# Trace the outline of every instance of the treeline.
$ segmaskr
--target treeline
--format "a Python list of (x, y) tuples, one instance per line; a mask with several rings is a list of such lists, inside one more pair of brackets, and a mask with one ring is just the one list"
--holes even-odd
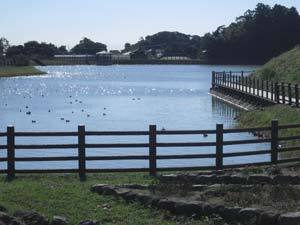
[[(218, 27), (214, 32), (205, 34), (204, 36), (189, 35), (177, 32), (162, 32), (142, 38), (135, 44), (126, 43), (122, 53), (130, 53), (131, 58), (144, 59), (157, 59), (170, 56), (184, 56), (193, 59), (203, 59), (210, 63), (228, 63), (261, 64), (282, 53), (289, 50), (300, 43), (300, 17), (298, 12), (295, 7), (288, 8), (277, 4), (272, 7), (261, 3), (259, 3), (254, 10), (248, 10), (227, 27), (223, 26)], [(103, 51), (107, 51), (107, 45), (93, 41), (87, 38), (83, 38), (80, 42), (69, 51), (63, 46), (58, 47), (50, 43), (39, 43), (35, 41), (28, 42), (23, 45), (15, 46), (10, 46), (7, 40), (3, 38), (0, 41), (0, 55), (4, 54), (8, 57), (16, 59), (22, 63), (29, 59), (36, 58), (50, 58), (57, 54), (93, 54)], [(111, 51), (115, 53), (120, 53), (119, 51)]]
[(298, 12), (295, 7), (288, 8), (281, 5), (275, 5), (272, 7), (261, 3), (253, 10), (248, 10), (227, 27), (223, 26), (218, 27), (214, 32), (208, 33), (201, 37), (188, 35), (176, 32), (161, 32), (145, 38), (141, 38), (138, 42), (132, 45), (127, 42), (123, 51), (134, 51), (138, 53), (138, 57), (153, 57), (161, 55), (166, 56), (172, 55), (176, 56), (178, 55), (204, 59), (211, 63), (230, 63), (261, 64), (266, 62), (271, 58), (291, 49), (296, 45), (300, 43), (300, 17)]
[(248, 10), (244, 15), (237, 18), (235, 22), (226, 27), (222, 26), (218, 28), (215, 32), (204, 35), (201, 39), (201, 48), (202, 52), (207, 59), (212, 62), (217, 61), (223, 62), (246, 63), (264, 63), (271, 58), (291, 49), (296, 45), (300, 43), (300, 17), (295, 7), (289, 8), (280, 5), (276, 5), (272, 7), (262, 4), (258, 4), (255, 10)]
[(122, 52), (128, 52), (128, 51), (132, 52), (132, 58), (156, 58), (172, 56), (185, 56), (189, 57), (193, 59), (198, 58), (199, 54), (201, 37), (197, 36), (187, 35), (182, 33), (176, 32), (169, 32), (165, 31), (149, 36), (144, 37), (146, 38), (140, 38), (140, 41), (133, 45), (126, 43)]
[(62, 46), (58, 47), (51, 43), (32, 41), (27, 42), (22, 45), (10, 45), (8, 40), (4, 38), (0, 38), (0, 59), (5, 56), (5, 58), (13, 60), (15, 65), (20, 66), (24, 66), (29, 64), (30, 60), (34, 60), (47, 59), (51, 58), (55, 55), (74, 54), (94, 54), (100, 51), (106, 51), (107, 49), (106, 45), (102, 44), (103, 43), (94, 42), (87, 38), (83, 38), (80, 42), (69, 51), (67, 50), (66, 46)]

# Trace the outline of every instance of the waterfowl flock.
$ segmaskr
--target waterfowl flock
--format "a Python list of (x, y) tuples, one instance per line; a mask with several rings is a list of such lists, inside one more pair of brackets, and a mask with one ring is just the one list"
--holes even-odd
[[(19, 109), (19, 111), (20, 113), (25, 112), (26, 115), (31, 116), (33, 115), (33, 112), (34, 108), (30, 108), (29, 105), (25, 105), (24, 109)], [(83, 101), (78, 99), (75, 99), (71, 101), (66, 101), (70, 104), (76, 103), (81, 104), (83, 104)], [(60, 119), (61, 121), (65, 121), (65, 123), (70, 123), (71, 121), (71, 120), (67, 118), (61, 117)], [(106, 112), (101, 112), (101, 113), (103, 117), (107, 116), (107, 107), (103, 107), (103, 110)], [(55, 110), (53, 109), (48, 109), (47, 111), (48, 113), (55, 112)], [(39, 122), (35, 119), (31, 119), (31, 123), (36, 123)], [(139, 97), (137, 98), (132, 98), (131, 100), (133, 101), (137, 100), (141, 100), (141, 98)], [(82, 112), (80, 113), (85, 113), (86, 111), (87, 110), (83, 108), (79, 110)], [(86, 113), (86, 117), (89, 118), (91, 117), (91, 115), (90, 113)], [(68, 95), (69, 99), (72, 99), (73, 97), (72, 95)], [(44, 94), (40, 94), (40, 95), (43, 99), (45, 96)], [(73, 110), (72, 109), (71, 114), (73, 114), (76, 112)], [(8, 105), (8, 103), (5, 103), (6, 108)], [(27, 96), (23, 96), (24, 100), (26, 97)], [(33, 96), (29, 96), (30, 100), (32, 97)]]

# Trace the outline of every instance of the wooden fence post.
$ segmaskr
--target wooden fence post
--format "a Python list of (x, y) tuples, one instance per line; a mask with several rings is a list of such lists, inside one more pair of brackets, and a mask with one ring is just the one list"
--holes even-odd
[(222, 170), (223, 168), (223, 124), (217, 124), (216, 127), (216, 170)]
[(289, 105), (292, 105), (292, 94), (291, 83), (289, 83), (288, 86), (288, 93)]
[(244, 73), (245, 72), (241, 71), (241, 87), (242, 85), (241, 89), (243, 93), (244, 91)]
[(276, 164), (278, 160), (278, 120), (272, 120), (271, 125), (271, 162), (272, 164)]
[(299, 107), (299, 88), (298, 84), (295, 84), (295, 95), (296, 107)]
[(215, 71), (212, 71), (212, 89), (215, 90)]
[(86, 157), (85, 140), (85, 126), (81, 125), (79, 126), (78, 127), (78, 158), (79, 176), (81, 181), (87, 180), (86, 179)]
[(7, 179), (10, 180), (14, 178), (15, 176), (15, 135), (15, 131), (13, 126), (8, 126), (7, 129)]
[(261, 80), (261, 97), (264, 98), (264, 80)]
[(282, 82), (281, 85), (281, 90), (282, 94), (281, 92), (282, 98), (282, 102), (284, 105), (286, 101), (285, 96), (285, 83)]
[(271, 81), (270, 89), (271, 97), (271, 101), (274, 101), (274, 97), (275, 89), (274, 91), (275, 87), (274, 89), (274, 83), (275, 82)]
[(254, 77), (252, 80), (252, 94), (255, 95), (256, 79)]
[(257, 88), (256, 86), (257, 94), (256, 92), (257, 96), (259, 96), (260, 84), (259, 80), (260, 81), (261, 80), (257, 79)]
[(275, 100), (277, 103), (278, 105), (280, 102), (280, 94), (279, 85), (276, 81), (275, 86)]
[(266, 98), (269, 99), (269, 93), (270, 89), (269, 85), (269, 81), (267, 79), (266, 84)]
[(230, 87), (233, 87), (233, 81), (232, 72), (230, 70), (229, 74), (230, 80)]
[(157, 134), (156, 125), (150, 125), (149, 128), (149, 170), (150, 176), (156, 176), (157, 172), (157, 163), (156, 159), (157, 151), (156, 153)]

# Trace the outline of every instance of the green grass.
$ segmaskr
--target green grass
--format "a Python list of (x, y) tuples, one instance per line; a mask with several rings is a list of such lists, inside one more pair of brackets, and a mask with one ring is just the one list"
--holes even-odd
[(261, 68), (256, 71), (254, 75), (255, 77), (260, 78), (267, 80), (271, 80), (286, 82), (292, 82), (299, 83), (300, 81), (300, 46), (296, 46), (295, 48), (277, 57), (272, 59), (266, 64)]
[(32, 66), (19, 66), (21, 67), (13, 66), (8, 66), (6, 67), (0, 67), (0, 77), (18, 76), (34, 75), (38, 75), (45, 74), (45, 72), (43, 72)]
[[(89, 174), (86, 182), (80, 182), (77, 175), (35, 175), (19, 176), (9, 183), (2, 177), (0, 181), (0, 204), (8, 208), (10, 214), (18, 210), (32, 210), (45, 215), (50, 218), (55, 215), (65, 216), (71, 224), (77, 224), (81, 221), (87, 219), (94, 219), (108, 225), (116, 224), (117, 225), (136, 225), (147, 224), (152, 225), (156, 224), (167, 225), (183, 224), (196, 225), (211, 225), (215, 223), (207, 221), (193, 221), (182, 218), (176, 221), (168, 219), (166, 215), (161, 212), (154, 209), (146, 208), (136, 203), (127, 203), (123, 200), (108, 196), (101, 196), (90, 191), (91, 186), (98, 183), (113, 184), (123, 184), (127, 183), (148, 184), (153, 182), (152, 178), (144, 174), (130, 173), (132, 174), (122, 173), (116, 174)], [(110, 209), (109, 211), (105, 207)]]
[[(257, 127), (270, 126), (273, 119), (277, 119), (279, 120), (279, 124), (283, 125), (286, 124), (293, 124), (297, 123), (300, 124), (300, 109), (292, 108), (288, 106), (281, 105), (277, 105), (275, 106), (267, 107), (262, 110), (256, 110), (252, 111), (242, 112), (239, 117), (239, 122), (238, 126), (242, 128), (253, 127)], [(295, 135), (299, 135), (300, 131), (300, 129), (285, 129), (287, 130), (282, 130), (281, 135), (284, 136)]]

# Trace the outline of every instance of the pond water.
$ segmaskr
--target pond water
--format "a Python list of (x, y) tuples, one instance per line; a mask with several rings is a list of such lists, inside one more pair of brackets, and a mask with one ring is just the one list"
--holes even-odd
[[(47, 71), (47, 75), (39, 76), (0, 78), (0, 131), (5, 131), (7, 125), (14, 125), (16, 131), (77, 131), (78, 124), (83, 124), (90, 131), (131, 130), (148, 130), (149, 124), (156, 124), (158, 129), (215, 129), (217, 123), (223, 123), (225, 128), (235, 127), (235, 118), (239, 110), (216, 99), (209, 95), (209, 91), (211, 79), (211, 71), (228, 70), (252, 70), (256, 67), (248, 66), (173, 65), (115, 65), (113, 66), (56, 66), (38, 67), (42, 70)], [(106, 168), (147, 167), (149, 162), (141, 160), (133, 161), (93, 161), (87, 163), (88, 168)], [(52, 150), (16, 150), (16, 156), (30, 157), (35, 156), (68, 156), (77, 154), (77, 149), (65, 150), (54, 149)], [(87, 155), (147, 155), (149, 150), (141, 148), (133, 149), (87, 149)], [(17, 162), (16, 168), (77, 168), (77, 162)], [(86, 141), (90, 143), (124, 143), (147, 142), (149, 137), (88, 137)], [(175, 166), (191, 166), (214, 165), (214, 160), (206, 159), (199, 159), (195, 160), (158, 160), (158, 167)], [(16, 138), (16, 144), (77, 143), (77, 138), (73, 137), (59, 138), (19, 138)], [(158, 154), (170, 154), (207, 153), (215, 151), (214, 147), (192, 147), (190, 148), (158, 148)], [(182, 136), (167, 136), (159, 137), (158, 142), (173, 141), (215, 141), (215, 135), (209, 135), (205, 138), (201, 135), (186, 135)], [(265, 161), (269, 159), (269, 155), (227, 158), (224, 164)], [(228, 152), (265, 149), (270, 146), (262, 144), (245, 145), (241, 150), (236, 146), (227, 146), (224, 151)], [(247, 133), (242, 135), (226, 135), (225, 140), (253, 139), (252, 135)], [(5, 144), (7, 138), (1, 138), (0, 143)], [(6, 156), (6, 150), (1, 152), (1, 157)], [(2, 163), (0, 168), (5, 168), (6, 164)]]

